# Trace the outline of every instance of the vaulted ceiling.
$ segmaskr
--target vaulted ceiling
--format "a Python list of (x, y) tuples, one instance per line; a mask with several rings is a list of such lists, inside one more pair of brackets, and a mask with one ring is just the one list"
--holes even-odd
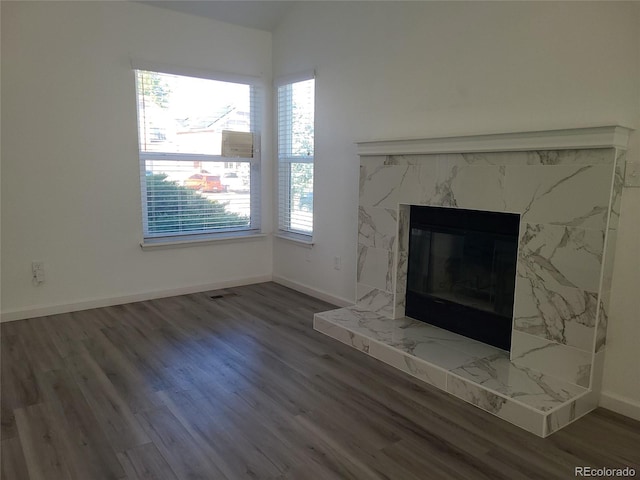
[(269, 31), (273, 31), (280, 20), (296, 2), (292, 1), (274, 1), (266, 0), (260, 1), (238, 0), (214, 1), (172, 0), (167, 1), (143, 0), (142, 3), (194, 15), (200, 16), (246, 27)]

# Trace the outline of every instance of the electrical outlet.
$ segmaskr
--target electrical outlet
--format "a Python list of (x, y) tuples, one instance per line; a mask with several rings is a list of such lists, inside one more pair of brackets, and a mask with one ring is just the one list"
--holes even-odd
[(38, 285), (44, 282), (45, 280), (44, 261), (32, 261), (32, 280), (34, 285)]
[(335, 256), (334, 259), (334, 269), (336, 270), (340, 270), (341, 268), (341, 257), (339, 256)]

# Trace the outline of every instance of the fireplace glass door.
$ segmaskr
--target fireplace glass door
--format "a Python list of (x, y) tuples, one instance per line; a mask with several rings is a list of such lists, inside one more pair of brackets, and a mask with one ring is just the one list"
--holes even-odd
[(407, 286), (407, 315), (509, 351), (514, 297), (518, 223), (517, 215), (433, 207), (412, 207)]

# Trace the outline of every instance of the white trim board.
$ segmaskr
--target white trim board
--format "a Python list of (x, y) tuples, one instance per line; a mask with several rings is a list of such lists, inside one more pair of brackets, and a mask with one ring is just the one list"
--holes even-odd
[(272, 281), (279, 284), (305, 294), (340, 307), (345, 307), (354, 305), (355, 301), (349, 300), (333, 295), (329, 293), (284, 277), (273, 274)]
[(0, 322), (6, 322), (24, 319), (53, 315), (91, 309), (168, 297), (196, 293), (210, 290), (214, 290), (272, 281), (272, 275), (262, 275), (258, 276), (241, 278), (208, 284), (202, 284), (165, 290), (145, 292), (131, 295), (115, 297), (91, 299), (65, 304), (58, 304), (5, 311), (1, 315)]
[(502, 133), (498, 134), (456, 136), (433, 138), (423, 138), (356, 142), (358, 156), (373, 155), (435, 154), (485, 152), (551, 150), (595, 148), (616, 148), (626, 150), (631, 129), (615, 125), (594, 127), (540, 131)]
[(634, 419), (640, 421), (640, 403), (632, 399), (618, 395), (612, 392), (602, 391), (600, 397), (599, 406), (606, 409), (613, 411), (620, 414)]

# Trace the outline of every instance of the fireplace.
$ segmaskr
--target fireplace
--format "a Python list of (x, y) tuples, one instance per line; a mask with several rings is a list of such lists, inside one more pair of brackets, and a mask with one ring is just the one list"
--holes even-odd
[(515, 214), (422, 206), (412, 206), (410, 212), (410, 227), (406, 303), (405, 311), (408, 316), (505, 350), (510, 351), (516, 269), (519, 216)]
[[(360, 168), (355, 305), (315, 314), (314, 328), (408, 374), (543, 437), (594, 409), (598, 404), (605, 354), (612, 271), (629, 130), (615, 125), (580, 129), (437, 138), (359, 142)], [(498, 324), (510, 323), (510, 346), (489, 339), (473, 340), (431, 324), (449, 319), (468, 319), (471, 311)], [(413, 307), (412, 296), (434, 301), (427, 307)], [(471, 212), (500, 212), (506, 216), (490, 213), (476, 221), (466, 216)], [(443, 313), (438, 310), (454, 303), (460, 313)], [(440, 221), (441, 213), (463, 216), (455, 220)], [(416, 266), (413, 249), (417, 244), (423, 249)], [(506, 240), (517, 236), (517, 246)], [(426, 322), (415, 319), (426, 312)], [(517, 229), (502, 228), (513, 222)]]

